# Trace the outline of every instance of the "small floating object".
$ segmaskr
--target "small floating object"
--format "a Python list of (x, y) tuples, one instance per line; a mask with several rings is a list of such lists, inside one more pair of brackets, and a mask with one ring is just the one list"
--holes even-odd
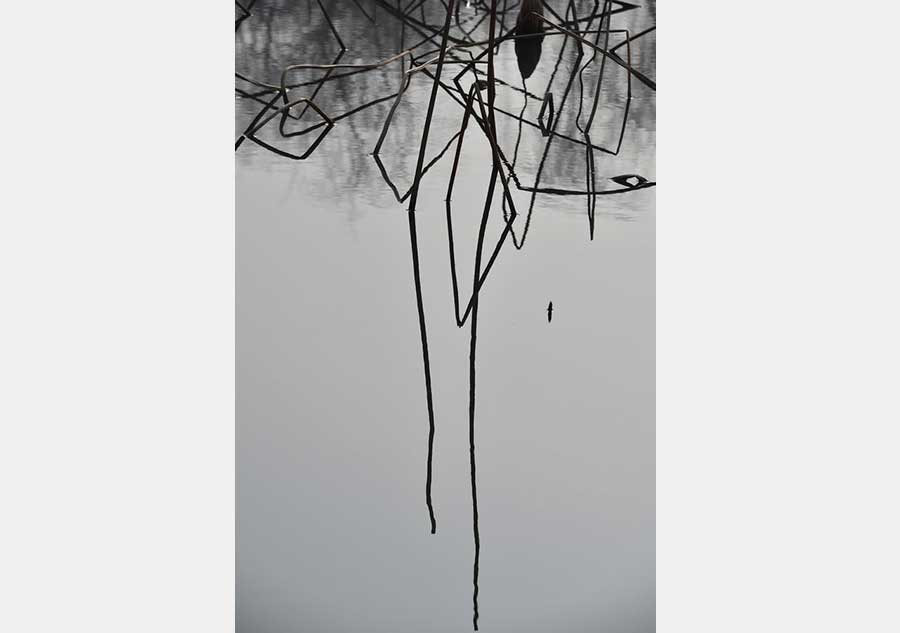
[(548, 323), (552, 321), (553, 304), (552, 301), (550, 301), (547, 308), (547, 313)]

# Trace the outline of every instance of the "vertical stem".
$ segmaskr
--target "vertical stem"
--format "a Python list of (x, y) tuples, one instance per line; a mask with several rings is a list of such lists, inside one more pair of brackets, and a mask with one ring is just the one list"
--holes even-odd
[(442, 38), (441, 47), (420, 146), (408, 215), (412, 256), (418, 314), (422, 344), (429, 426), (428, 452), (426, 482), (426, 503), (429, 513), (432, 534), (436, 533), (436, 522), (434, 514), (432, 498), (433, 458), (433, 445), (435, 428), (431, 379), (423, 301), (422, 297), (415, 217), (415, 213), (431, 121), (433, 116), (438, 86), (446, 50), (453, 5), (455, 0), (449, 0)]
[[(481, 260), (484, 237), (499, 168), (498, 153), (493, 152), (492, 172), (481, 222), (475, 258), (471, 323), (469, 381), (469, 440), (471, 489), (473, 513), (474, 560), (473, 565), (473, 630), (478, 631), (478, 585), (480, 554), (480, 540), (478, 516), (475, 446), (475, 400), (477, 324), (479, 297), (479, 284), (481, 272)], [(496, 129), (494, 111), (495, 92), (494, 53), (496, 22), (496, 0), (492, 0), (491, 7), (488, 52), (488, 133), (493, 148), (496, 144)]]
[(426, 504), (429, 514), (432, 534), (436, 533), (436, 523), (432, 500), (432, 493), (433, 447), (435, 428), (429, 355), (421, 287), (421, 280), (419, 262), (415, 213), (410, 209), (408, 217), (415, 288), (421, 339), (426, 390), (427, 409), (429, 421), (429, 429), (426, 482)]

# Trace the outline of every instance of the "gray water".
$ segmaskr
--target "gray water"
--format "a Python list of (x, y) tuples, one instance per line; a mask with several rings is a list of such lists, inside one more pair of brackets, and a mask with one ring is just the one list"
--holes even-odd
[[(406, 202), (398, 203), (371, 154), (393, 99), (337, 122), (307, 161), (291, 161), (246, 140), (236, 151), (237, 630), (242, 633), (335, 632), (440, 633), (472, 630), (472, 511), (468, 446), (470, 323), (458, 328), (454, 318), (445, 201), (455, 145), (422, 179), (416, 221), (435, 415), (433, 495), (438, 532), (432, 535), (425, 500), (428, 417)], [(483, 631), (562, 631), (645, 632), (655, 630), (655, 187), (597, 197), (596, 224), (591, 240), (586, 196), (537, 195), (523, 247), (507, 239), (478, 297), (475, 433), (480, 540), (479, 629)], [(315, 1), (259, 0), (236, 32), (236, 72), (264, 83), (278, 84), (282, 67), (294, 63), (332, 64), (339, 50)], [(451, 203), (462, 304), (470, 296), (476, 240), (493, 158), (485, 135), (470, 122)], [(385, 59), (423, 39), (380, 8), (370, 21), (351, 1), (323, 2), (347, 48), (339, 63), (362, 63)], [(632, 98), (620, 155), (595, 154), (597, 190), (619, 187), (608, 177), (635, 173), (655, 182), (655, 92), (632, 79)], [(432, 82), (419, 72), (398, 107), (380, 155), (388, 176), (402, 195), (411, 185)], [(552, 92), (561, 116), (557, 131), (574, 138), (580, 87), (577, 78), (562, 109), (558, 106), (577, 57), (571, 40), (562, 52), (559, 68), (548, 88), (564, 37), (546, 36), (538, 69), (526, 82), (530, 94)], [(396, 64), (325, 84), (314, 102), (331, 117), (400, 89), (403, 69)], [(590, 139), (614, 149), (625, 112), (627, 72), (607, 66)], [(585, 147), (555, 138), (543, 166), (541, 187), (585, 189)], [(464, 108), (439, 91), (426, 157), (434, 157), (459, 128)], [(532, 185), (548, 138), (525, 125), (515, 168), (524, 185)], [(638, 32), (656, 23), (653, 2), (612, 17), (612, 28)], [(655, 33), (632, 41), (632, 65), (649, 78), (655, 77)], [(497, 77), (522, 88), (513, 45), (502, 43), (496, 58)], [(302, 152), (316, 134), (280, 139), (275, 119), (258, 136), (279, 147)], [(498, 140), (506, 156), (513, 156), (519, 122), (498, 114)], [(504, 228), (500, 200), (496, 193), (485, 240), (485, 261)], [(236, 103), (236, 139), (264, 105), (240, 96)], [(521, 242), (531, 194), (514, 188), (516, 241)], [(499, 85), (495, 105), (518, 115), (523, 94)], [(583, 73), (585, 109), (590, 106), (600, 59)], [(443, 11), (440, 3), (428, 1), (425, 20), (439, 26)], [(541, 102), (530, 98), (524, 118), (536, 121)], [(322, 71), (303, 70), (291, 77), (294, 82), (321, 77)], [(487, 40), (486, 21), (472, 36)], [(594, 2), (578, 2), (584, 16)], [(463, 2), (462, 18), (476, 15)], [(565, 2), (549, 3), (562, 15)]]

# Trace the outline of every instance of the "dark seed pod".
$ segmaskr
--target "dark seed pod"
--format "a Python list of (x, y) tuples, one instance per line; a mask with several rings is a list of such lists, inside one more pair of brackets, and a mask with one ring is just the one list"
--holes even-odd
[(539, 16), (543, 16), (543, 8), (541, 0), (523, 0), (516, 25), (516, 32), (515, 47), (519, 69), (523, 80), (531, 76), (537, 65), (541, 55), (542, 42), (544, 35), (544, 24)]

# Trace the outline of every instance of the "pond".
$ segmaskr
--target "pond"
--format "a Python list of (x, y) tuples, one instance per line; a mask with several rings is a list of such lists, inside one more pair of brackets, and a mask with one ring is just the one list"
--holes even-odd
[[(490, 2), (460, 2), (451, 13), (445, 55), (440, 54), (447, 1), (259, 0), (236, 10), (236, 447), (237, 631), (246, 633), (331, 632), (439, 633), (473, 630), (477, 580), (477, 627), (488, 632), (568, 631), (647, 632), (655, 625), (655, 3), (550, 0), (543, 11), (543, 40), (503, 39), (516, 24), (520, 4), (498, 0), (492, 50)], [(435, 532), (426, 501), (429, 474)], [(475, 299), (476, 260), (482, 279)], [(473, 515), (473, 482), (477, 493), (477, 522)]]

